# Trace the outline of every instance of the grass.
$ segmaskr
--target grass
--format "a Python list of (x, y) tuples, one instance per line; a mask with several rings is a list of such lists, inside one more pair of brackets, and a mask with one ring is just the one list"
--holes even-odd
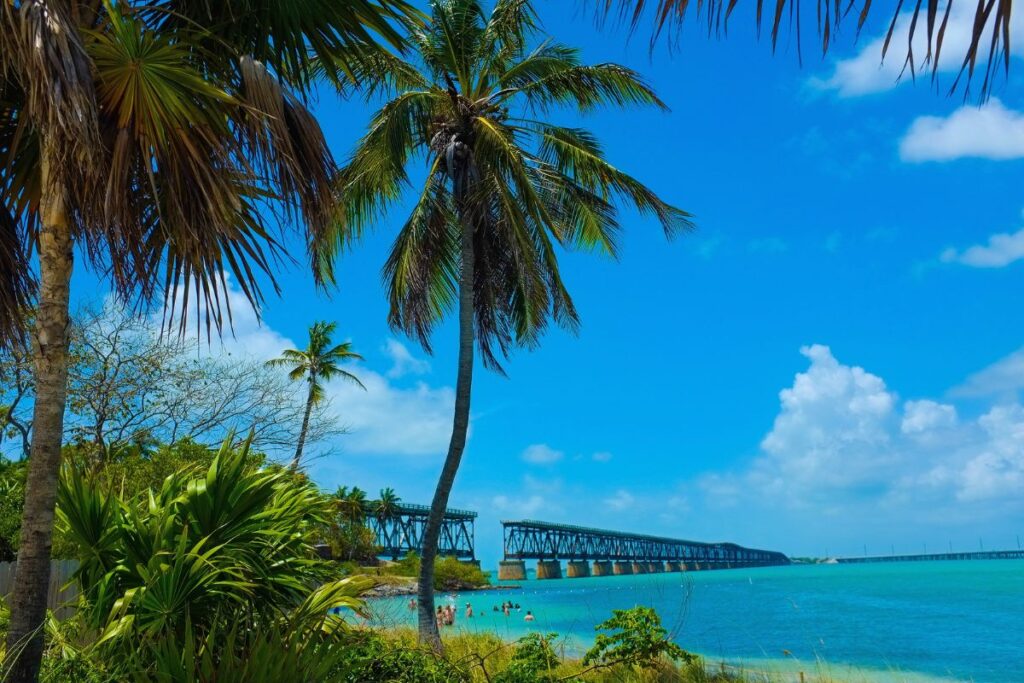
[[(819, 671), (802, 675), (795, 673), (760, 672), (722, 663), (714, 663), (702, 658), (688, 664), (678, 664), (664, 658), (645, 668), (624, 665), (600, 666), (585, 666), (580, 659), (566, 655), (565, 641), (555, 641), (555, 652), (558, 656), (558, 665), (543, 672), (542, 677), (529, 680), (598, 683), (792, 683), (840, 683), (827, 674)], [(503, 674), (509, 670), (517, 649), (517, 644), (503, 641), (496, 633), (444, 633), (445, 658), (453, 670), (463, 671), (471, 683), (494, 683), (498, 681), (513, 680), (518, 683), (520, 679), (504, 679)], [(419, 650), (427, 656), (431, 656), (418, 645), (415, 630), (408, 628), (390, 628), (380, 632), (385, 639), (401, 650)]]

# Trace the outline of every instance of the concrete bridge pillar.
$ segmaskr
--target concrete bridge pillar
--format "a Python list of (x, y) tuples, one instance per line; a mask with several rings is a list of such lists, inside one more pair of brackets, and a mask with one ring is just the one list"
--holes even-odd
[(701, 566), (699, 562), (693, 562), (692, 565), (692, 571), (701, 571)]
[(664, 564), (664, 571), (667, 572), (672, 573), (681, 571), (679, 562), (671, 561), (666, 561)]
[(613, 567), (611, 561), (594, 561), (592, 568), (592, 575), (596, 577), (613, 575)]
[(648, 570), (647, 563), (639, 562), (632, 562), (632, 574), (646, 574)]
[(648, 573), (661, 573), (663, 569), (662, 563), (654, 562), (648, 562), (647, 567)]
[(590, 576), (590, 569), (589, 564), (584, 560), (579, 561), (571, 561), (567, 562), (567, 578), (582, 578)]
[(536, 575), (536, 579), (555, 579), (562, 578), (561, 566), (559, 560), (539, 560), (537, 564)]
[(613, 563), (613, 575), (624, 575), (633, 574), (633, 568), (631, 563), (627, 562), (617, 561)]
[(524, 560), (504, 560), (499, 562), (498, 575), (499, 580), (526, 580), (526, 565)]

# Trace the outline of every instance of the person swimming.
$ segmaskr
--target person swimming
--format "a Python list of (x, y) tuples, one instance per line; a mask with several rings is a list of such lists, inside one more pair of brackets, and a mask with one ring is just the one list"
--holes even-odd
[(530, 610), (527, 610), (526, 614), (524, 618), (524, 621), (531, 622), (535, 621), (535, 618)]

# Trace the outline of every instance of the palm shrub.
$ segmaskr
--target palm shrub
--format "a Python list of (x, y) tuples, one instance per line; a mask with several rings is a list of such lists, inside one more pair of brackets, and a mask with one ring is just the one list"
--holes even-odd
[(345, 623), (328, 611), (338, 605), (362, 611), (357, 594), (367, 586), (362, 579), (332, 580), (335, 574), (331, 565), (317, 558), (314, 547), (317, 529), (328, 522), (330, 505), (314, 486), (282, 469), (257, 469), (247, 465), (248, 443), (233, 451), (228, 440), (205, 471), (194, 477), (189, 471), (169, 476), (158, 490), (142, 492), (146, 505), (122, 498), (70, 466), (65, 468), (58, 491), (58, 524), (80, 550), (80, 565), (75, 575), (83, 594), (79, 614), (85, 628), (97, 634), (93, 653), (126, 678), (166, 680), (246, 680), (247, 660), (257, 656), (278, 662), (290, 662), (303, 647), (315, 652)]

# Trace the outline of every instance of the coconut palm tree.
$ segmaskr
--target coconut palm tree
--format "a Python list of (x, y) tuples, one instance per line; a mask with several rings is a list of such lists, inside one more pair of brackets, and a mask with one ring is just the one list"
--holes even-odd
[(34, 681), (40, 660), (67, 380), (70, 279), (75, 254), (106, 276), (123, 300), (147, 303), (161, 295), (168, 302), (166, 322), (183, 326), (191, 309), (210, 335), (231, 319), (220, 307), (229, 275), (253, 305), (262, 301), (259, 279), (265, 274), (276, 290), (270, 268), (280, 253), (277, 223), (308, 229), (304, 237), (314, 252), (337, 211), (331, 183), (336, 168), (316, 121), (303, 103), (319, 75), (344, 83), (384, 40), (399, 48), (402, 36), (390, 22), (412, 15), (404, 0), (257, 2), (253, 0), (87, 0), (24, 0), (0, 4), (0, 341), (10, 341), (31, 302), (37, 302), (33, 334), (36, 393), (27, 491), (8, 635), (6, 682)]
[(365, 517), (367, 506), (367, 499), (366, 492), (354, 485), (351, 490), (344, 486), (339, 486), (334, 496), (336, 508), (341, 516), (351, 523), (361, 523)]
[(298, 469), (307, 436), (311, 412), (314, 406), (323, 401), (325, 395), (323, 383), (337, 377), (353, 382), (365, 390), (365, 386), (355, 375), (341, 368), (339, 363), (363, 359), (361, 355), (352, 351), (350, 342), (333, 345), (332, 337), (338, 324), (320, 321), (313, 324), (309, 330), (309, 341), (305, 350), (285, 349), (279, 358), (268, 361), (267, 365), (273, 367), (285, 367), (289, 369), (289, 379), (295, 381), (303, 379), (309, 383), (305, 410), (296, 450), (291, 463), (291, 469)]
[(373, 504), (374, 513), (381, 522), (391, 517), (395, 516), (399, 509), (401, 499), (391, 487), (381, 489), (379, 499)]
[(469, 417), (475, 344), (486, 367), (501, 371), (500, 361), (516, 346), (536, 347), (549, 320), (572, 330), (578, 326), (578, 315), (559, 271), (558, 248), (592, 250), (615, 255), (619, 227), (616, 199), (658, 218), (669, 237), (690, 226), (688, 214), (662, 201), (654, 192), (606, 161), (597, 139), (584, 129), (555, 125), (546, 116), (560, 106), (586, 112), (602, 105), (666, 107), (637, 73), (617, 64), (582, 65), (578, 50), (540, 38), (534, 11), (529, 0), (498, 0), (488, 15), (479, 0), (437, 0), (431, 4), (432, 22), (412, 37), (417, 59), (409, 62), (391, 56), (374, 69), (394, 95), (376, 114), (340, 176), (339, 190), (345, 213), (320, 269), (329, 276), (330, 259), (356, 238), (393, 201), (401, 197), (415, 159), (426, 160), (425, 181), (384, 265), (392, 327), (417, 338), (429, 352), (432, 329), (450, 313), (458, 315), (459, 351), (452, 436), (426, 524), (419, 589), (419, 626), (421, 639), (441, 649), (433, 611), (433, 570), (441, 524), (465, 446)]
[[(974, 10), (963, 54), (953, 56), (961, 62), (959, 73), (949, 91), (954, 92), (960, 84), (971, 84), (980, 61), (984, 63), (981, 97), (987, 97), (1000, 64), (1006, 73), (1010, 64), (1010, 28), (1013, 0), (994, 0), (978, 2), (971, 0), (920, 0), (913, 4), (892, 3), (892, 15), (879, 59), (884, 60), (894, 40), (898, 50), (906, 46), (904, 68), (913, 78), (921, 70), (930, 70), (932, 79), (936, 77), (943, 45), (955, 3), (969, 4)], [(756, 0), (754, 19), (759, 32), (763, 24), (770, 23), (773, 50), (786, 26), (794, 29), (798, 58), (802, 59), (801, 25), (815, 27), (821, 40), (822, 55), (834, 44), (841, 26), (856, 20), (857, 34), (862, 29), (873, 7), (872, 0), (861, 0), (838, 3), (833, 0), (819, 0), (801, 5), (798, 0), (776, 0), (767, 13), (763, 11), (763, 0)], [(596, 4), (599, 17), (617, 16), (636, 29), (647, 15), (653, 22), (652, 45), (663, 32), (682, 27), (687, 16), (705, 23), (709, 33), (727, 31), (729, 18), (741, 4), (749, 7), (752, 3), (740, 3), (736, 0), (710, 0), (694, 3), (689, 0), (611, 0)], [(960, 31), (951, 30), (955, 48), (960, 42)]]

